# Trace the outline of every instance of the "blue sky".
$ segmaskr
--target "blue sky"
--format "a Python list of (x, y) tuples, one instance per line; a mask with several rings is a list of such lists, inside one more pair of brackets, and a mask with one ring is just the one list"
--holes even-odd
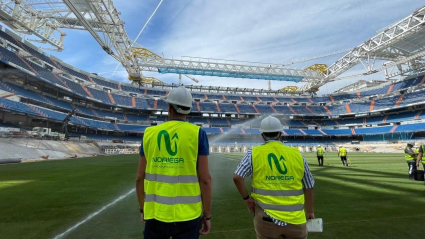
[[(140, 37), (138, 43), (167, 58), (190, 56), (234, 60), (277, 63), (314, 56), (357, 46), (375, 35), (377, 30), (384, 28), (407, 16), (424, 5), (423, 1), (415, 0), (376, 0), (372, 1), (354, 0), (327, 1), (301, 0), (296, 1), (248, 0), (165, 0)], [(101, 73), (105, 77), (124, 82), (128, 82), (126, 73), (121, 66), (113, 77), (112, 71), (118, 63), (103, 51), (88, 32), (67, 30), (64, 52), (46, 52), (56, 56), (68, 63), (89, 72)], [(160, 1), (161, 0), (114, 0), (115, 5), (125, 23), (126, 30), (130, 38), (135, 39), (138, 33)], [(202, 85), (216, 85), (225, 86), (267, 88), (267, 80), (235, 79), (195, 76)], [(320, 93), (329, 93), (347, 84), (352, 83), (362, 78), (357, 78), (332, 83), (322, 87)], [(154, 76), (168, 83), (178, 83), (178, 75), (145, 72), (145, 76)], [(294, 68), (300, 68), (317, 63), (325, 63), (329, 65), (343, 55), (331, 57), (290, 66)], [(272, 81), (272, 89), (278, 89), (296, 83)], [(359, 66), (352, 69), (347, 75), (364, 72), (363, 67)], [(385, 79), (382, 72), (368, 78), (380, 80)], [(183, 84), (192, 84), (193, 82), (185, 78)]]

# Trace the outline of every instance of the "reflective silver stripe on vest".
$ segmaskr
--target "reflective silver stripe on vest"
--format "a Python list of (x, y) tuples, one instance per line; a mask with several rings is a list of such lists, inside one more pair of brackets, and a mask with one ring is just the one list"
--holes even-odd
[(265, 204), (258, 201), (255, 202), (263, 209), (273, 210), (280, 211), (288, 211), (286, 212), (300, 211), (304, 209), (304, 205), (281, 205)]
[(267, 196), (299, 196), (304, 194), (303, 190), (267, 190), (255, 188), (253, 186), (252, 191), (252, 192), (260, 195)]
[(195, 196), (185, 196), (171, 197), (161, 196), (153, 194), (148, 194), (150, 195), (145, 195), (145, 202), (153, 202), (170, 205), (183, 204), (188, 204), (201, 202), (201, 195)]
[(190, 175), (186, 175), (174, 176), (166, 175), (154, 174), (146, 173), (145, 175), (145, 179), (151, 181), (161, 182), (166, 183), (197, 183), (198, 181), (198, 177), (196, 176)]

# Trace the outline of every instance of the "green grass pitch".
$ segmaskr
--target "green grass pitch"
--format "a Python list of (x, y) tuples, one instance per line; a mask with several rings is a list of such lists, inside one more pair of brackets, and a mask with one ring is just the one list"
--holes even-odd
[[(7, 165), (0, 165), (0, 238), (5, 239), (53, 238), (134, 188), (134, 182), (138, 160), (137, 154), (105, 157)], [(324, 167), (318, 167), (314, 154), (306, 154), (311, 170), (316, 181), (315, 190), (315, 215), (324, 219), (324, 233), (309, 234), (309, 238), (410, 238), (423, 238), (425, 211), (425, 183), (407, 180), (407, 165), (402, 154), (358, 154), (349, 155), (353, 167), (343, 167), (335, 154), (328, 154)], [(232, 182), (233, 173), (243, 154), (212, 154), (210, 158), (210, 169), (213, 180), (213, 216), (211, 234), (202, 238), (255, 238), (252, 219)], [(143, 225), (140, 221), (135, 192), (95, 216), (67, 234), (62, 238), (142, 238)]]

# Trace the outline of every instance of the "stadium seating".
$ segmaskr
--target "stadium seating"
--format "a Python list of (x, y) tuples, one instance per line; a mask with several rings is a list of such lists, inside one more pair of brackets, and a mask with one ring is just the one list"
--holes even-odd
[(288, 135), (303, 135), (303, 133), (298, 129), (285, 129), (284, 132)]
[(112, 104), (112, 103), (109, 97), (107, 92), (101, 91), (90, 87), (86, 87), (91, 94), (96, 99), (97, 99), (106, 104)]
[(240, 113), (245, 114), (255, 114), (256, 112), (252, 105), (242, 104), (238, 104), (237, 106), (240, 112)]
[(48, 118), (51, 119), (57, 120), (59, 121), (63, 121), (67, 115), (63, 113), (51, 110), (44, 108), (39, 107), (34, 105), (31, 106), (36, 109)]
[(375, 100), (374, 106), (374, 110), (378, 110), (385, 109), (393, 108), (397, 102), (400, 97), (401, 96), (393, 96), (395, 97), (390, 97), (377, 100)]
[[(307, 116), (303, 121), (295, 120), (288, 120), (281, 123), (289, 128), (284, 130), (287, 135), (302, 135), (320, 136), (325, 134), (338, 136), (351, 135), (387, 134), (393, 132), (408, 132), (423, 127), (425, 123), (407, 124), (415, 120), (425, 119), (425, 114), (413, 107), (406, 108), (407, 105), (425, 103), (424, 90), (415, 91), (412, 87), (419, 86), (425, 76), (409, 76), (403, 80), (374, 87), (355, 92), (341, 93), (330, 96), (312, 97), (301, 96), (245, 95), (214, 93), (192, 92), (193, 98), (203, 102), (192, 102), (192, 113), (197, 116), (187, 118), (192, 123), (199, 123), (210, 126), (205, 128), (208, 134), (259, 134), (260, 119), (252, 119), (223, 118), (200, 116), (204, 113), (236, 115), (255, 114), (263, 116), (277, 113), (285, 116), (294, 115), (310, 116), (314, 115), (333, 116), (358, 113), (368, 113), (372, 111), (391, 110), (392, 114), (369, 116), (365, 118), (356, 118), (344, 119), (340, 117), (335, 120), (320, 119), (310, 122)], [(135, 122), (146, 121), (166, 122), (168, 119), (165, 115), (149, 116), (153, 112), (144, 112), (140, 114), (123, 112), (134, 112), (125, 108), (150, 111), (168, 111), (168, 106), (163, 99), (167, 94), (168, 90), (157, 87), (153, 88), (140, 88), (95, 77), (59, 61), (57, 62), (27, 44), (20, 42), (0, 29), (0, 37), (10, 42), (7, 47), (0, 47), (0, 57), (3, 62), (9, 61), (47, 83), (68, 89), (66, 96), (72, 94), (81, 96), (88, 100), (97, 100), (89, 108), (79, 105), (77, 109), (77, 116), (71, 118), (71, 123), (104, 130), (141, 133), (147, 126), (120, 123), (116, 124), (93, 119), (115, 118), (121, 121)], [(59, 121), (63, 120), (74, 107), (71, 102), (54, 98), (37, 91), (30, 87), (0, 82), (0, 89), (14, 93), (31, 101), (24, 100), (27, 104), (0, 98), (0, 107), (8, 110)], [(364, 127), (352, 129), (344, 129), (346, 125), (367, 125), (386, 124), (400, 122), (399, 126)], [(255, 102), (253, 104), (213, 103), (218, 100)], [(119, 105), (124, 111), (108, 111), (113, 105)], [(68, 74), (53, 73), (51, 67), (62, 69)], [(323, 126), (322, 130), (307, 129), (308, 125)], [(40, 60), (29, 57), (21, 57), (25, 51)], [(311, 103), (326, 102), (326, 107), (311, 104)], [(128, 96), (126, 92), (138, 93), (139, 97)], [(402, 95), (397, 92), (408, 88), (409, 92)], [(373, 102), (369, 100), (369, 96), (378, 96)], [(278, 103), (280, 105), (268, 105), (264, 102)], [(229, 128), (233, 125), (239, 125), (243, 128)], [(39, 61), (43, 61), (52, 66), (47, 67)], [(112, 89), (113, 93), (106, 92), (104, 88)], [(103, 103), (102, 110), (98, 109), (99, 103)], [(74, 81), (70, 79), (75, 77), (79, 79)], [(289, 106), (280, 104), (286, 102)], [(97, 88), (93, 88), (94, 82)], [(392, 93), (391, 97), (386, 93)]]
[(275, 112), (273, 110), (270, 106), (271, 105), (255, 105), (255, 106), (259, 112), (259, 113), (264, 114), (274, 114)]
[(221, 110), (221, 112), (232, 113), (237, 113), (237, 110), (234, 104), (222, 103), (221, 104), (220, 102), (219, 107)]
[(219, 134), (221, 133), (221, 129), (219, 128), (203, 128), (206, 133), (209, 134)]
[(226, 119), (220, 118), (212, 118), (208, 121), (210, 121), (210, 125), (214, 127), (221, 126), (225, 126), (229, 127), (229, 124)]
[(293, 102), (290, 98), (286, 97), (275, 97), (279, 102), (284, 103), (293, 103)]
[(355, 129), (357, 135), (358, 134), (377, 134), (390, 133), (390, 132), (393, 127), (394, 126), (384, 126), (382, 127), (377, 127), (361, 128)]
[(119, 120), (124, 120), (124, 116), (123, 113), (114, 112), (99, 110), (95, 109), (97, 110), (94, 110), (97, 116), (98, 116), (102, 118), (108, 117), (113, 118), (117, 118)]
[(400, 125), (396, 128), (394, 132), (405, 132), (416, 131), (420, 129), (425, 129), (425, 123), (420, 123), (416, 124), (408, 124)]
[(194, 93), (196, 92), (192, 93), (192, 98), (197, 99), (205, 99), (205, 94), (199, 93)]
[(336, 130), (323, 129), (322, 131), (326, 133), (328, 135), (352, 135), (352, 133), (350, 129), (334, 129)]
[(117, 126), (120, 130), (121, 131), (128, 132), (143, 133), (147, 127), (147, 126), (136, 125), (122, 124), (117, 124)]
[(119, 84), (108, 81), (102, 80), (95, 77), (91, 77), (92, 80), (96, 83), (103, 86), (108, 87), (112, 89), (118, 89), (118, 85)]
[(295, 97), (292, 98), (295, 102), (300, 103), (311, 103), (308, 98), (293, 98)]
[(294, 114), (290, 109), (288, 106), (278, 105), (274, 105), (276, 106), (273, 106), (276, 111), (280, 114), (287, 115), (292, 115)]
[(86, 92), (81, 86), (81, 85), (69, 80), (65, 80), (66, 84), (73, 92), (78, 94), (84, 97), (89, 98), (89, 96)]
[(204, 112), (218, 112), (217, 107), (215, 103), (211, 103), (204, 102), (200, 103), (199, 103), (201, 111)]
[(6, 99), (0, 97), (0, 107), (3, 108), (11, 110), (17, 112), (25, 113), (27, 114), (39, 116), (37, 113), (26, 105), (19, 102), (14, 101)]
[(120, 95), (116, 94), (112, 94), (111, 93), (112, 97), (117, 105), (125, 106), (130, 107), (132, 107), (132, 101), (131, 97), (127, 96)]
[(253, 102), (257, 102), (258, 101), (257, 97), (253, 96), (242, 96), (243, 100), (246, 101)]
[(261, 101), (274, 102), (275, 102), (275, 98), (274, 97), (260, 96), (259, 99), (260, 97)]
[(161, 90), (159, 90), (147, 89), (146, 92), (148, 95), (161, 96), (165, 96), (167, 93), (167, 91)]
[(236, 95), (225, 95), (226, 100), (231, 101), (241, 101), (241, 100), (240, 96)]
[(223, 95), (209, 94), (207, 94), (208, 99), (215, 100), (223, 100)]

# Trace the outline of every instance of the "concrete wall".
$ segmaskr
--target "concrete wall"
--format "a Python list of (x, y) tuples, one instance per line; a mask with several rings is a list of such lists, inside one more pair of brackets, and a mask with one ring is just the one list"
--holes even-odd
[(75, 142), (53, 141), (45, 140), (23, 139), (9, 139), (0, 139), (0, 159), (15, 158), (22, 158), (23, 161), (28, 160), (33, 160), (42, 159), (43, 156), (48, 156), (48, 159), (61, 159), (73, 157), (76, 155), (79, 157), (91, 156), (100, 154), (99, 148), (92, 143)]

